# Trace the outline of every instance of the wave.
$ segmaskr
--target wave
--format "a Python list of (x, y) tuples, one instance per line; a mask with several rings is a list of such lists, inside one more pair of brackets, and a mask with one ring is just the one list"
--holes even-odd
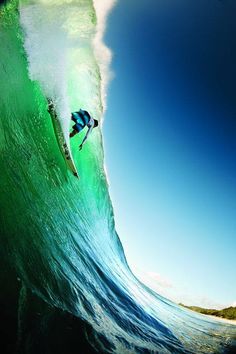
[[(132, 273), (127, 263), (122, 245), (116, 232), (113, 211), (104, 170), (104, 155), (101, 129), (94, 131), (83, 152), (79, 154), (77, 137), (72, 140), (71, 150), (81, 178), (79, 182), (69, 171), (59, 149), (47, 107), (46, 97), (53, 97), (66, 137), (70, 128), (70, 112), (82, 107), (89, 110), (95, 118), (101, 121), (105, 105), (106, 87), (109, 77), (109, 64), (112, 54), (102, 43), (106, 17), (98, 1), (82, 0), (38, 0), (20, 1), (12, 0), (0, 8), (1, 53), (0, 58), (1, 81), (0, 160), (1, 172), (0, 176), (1, 196), (0, 202), (1, 248), (2, 267), (0, 273), (2, 281), (9, 277), (14, 285), (6, 287), (1, 296), (5, 303), (17, 310), (17, 347), (18, 351), (24, 353), (79, 353), (83, 345), (83, 353), (220, 353), (231, 349), (235, 333), (235, 327), (222, 324), (185, 310), (155, 293), (140, 282)], [(113, 2), (108, 0), (106, 9), (108, 14)], [(7, 269), (9, 273), (7, 277), (2, 269)]]

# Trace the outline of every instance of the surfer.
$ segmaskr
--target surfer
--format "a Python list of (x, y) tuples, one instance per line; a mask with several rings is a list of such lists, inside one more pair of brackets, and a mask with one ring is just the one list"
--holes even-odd
[(73, 128), (72, 132), (70, 134), (70, 138), (74, 137), (75, 135), (79, 133), (87, 126), (88, 128), (88, 130), (82, 142), (79, 146), (79, 150), (81, 150), (84, 144), (91, 132), (93, 128), (97, 127), (98, 125), (98, 121), (90, 116), (90, 114), (85, 110), (80, 109), (78, 112), (73, 112), (71, 115), (71, 121), (72, 119), (75, 123), (72, 128)]

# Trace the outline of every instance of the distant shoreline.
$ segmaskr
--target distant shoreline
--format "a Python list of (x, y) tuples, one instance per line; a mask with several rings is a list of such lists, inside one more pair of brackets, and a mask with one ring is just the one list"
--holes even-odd
[(200, 313), (207, 316), (211, 318), (213, 318), (222, 322), (228, 323), (236, 325), (236, 307), (231, 307), (233, 306), (220, 310), (212, 309), (208, 309), (197, 306), (189, 306), (179, 303), (179, 305), (189, 309), (195, 312)]
[(205, 315), (207, 317), (212, 318), (218, 321), (234, 325), (236, 325), (236, 320), (224, 318), (218, 316), (212, 315), (202, 314)]

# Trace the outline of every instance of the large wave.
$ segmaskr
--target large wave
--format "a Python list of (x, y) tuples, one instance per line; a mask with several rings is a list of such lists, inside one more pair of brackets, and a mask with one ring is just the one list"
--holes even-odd
[[(143, 285), (131, 272), (126, 261), (123, 249), (115, 230), (113, 211), (104, 170), (103, 149), (101, 129), (94, 131), (82, 153), (78, 152), (78, 136), (72, 140), (71, 150), (81, 177), (79, 181), (68, 171), (57, 142), (50, 117), (47, 111), (47, 96), (54, 100), (64, 133), (67, 138), (70, 126), (70, 112), (82, 108), (88, 109), (97, 119), (101, 121), (105, 105), (106, 87), (109, 77), (109, 63), (112, 55), (102, 42), (106, 16), (113, 3), (87, 0), (36, 0), (20, 1), (12, 0), (0, 9), (0, 34), (1, 38), (0, 61), (1, 78), (0, 127), (0, 176), (1, 196), (0, 200), (1, 246), (2, 263), (5, 268), (1, 267), (1, 282), (9, 277), (13, 284), (2, 291), (1, 300), (8, 306), (14, 303), (18, 313), (14, 318), (17, 323), (17, 350), (23, 353), (192, 353), (218, 353), (230, 350), (235, 334), (235, 327), (224, 325), (183, 309), (158, 295)], [(18, 304), (12, 300), (19, 296)], [(8, 277), (3, 269), (10, 271)]]

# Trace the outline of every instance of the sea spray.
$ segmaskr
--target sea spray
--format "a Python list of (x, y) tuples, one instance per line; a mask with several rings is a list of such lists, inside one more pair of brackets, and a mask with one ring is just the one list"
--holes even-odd
[(106, 17), (114, 2), (110, 0), (103, 3), (101, 8), (101, 2), (93, 2), (98, 12), (97, 20), (91, 1), (40, 1), (21, 1), (20, 14), (21, 23), (24, 30), (25, 38), (24, 46), (27, 53), (30, 78), (39, 82), (46, 96), (52, 98), (56, 106), (66, 138), (69, 134), (70, 112), (82, 108), (87, 109), (96, 118), (100, 120), (105, 106), (106, 91), (109, 78), (109, 66), (111, 58), (111, 52), (104, 44), (102, 40), (105, 28)]

